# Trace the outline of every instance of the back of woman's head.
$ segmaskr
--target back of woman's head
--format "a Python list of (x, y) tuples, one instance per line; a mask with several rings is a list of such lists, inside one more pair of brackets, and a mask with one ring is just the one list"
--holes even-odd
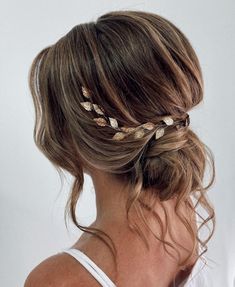
[[(212, 154), (209, 149), (188, 126), (180, 124), (189, 110), (201, 102), (203, 97), (203, 80), (200, 65), (194, 50), (185, 35), (169, 21), (153, 13), (137, 11), (114, 11), (100, 16), (96, 22), (83, 23), (74, 27), (54, 44), (42, 50), (35, 58), (30, 71), (30, 86), (34, 101), (36, 114), (34, 137), (36, 144), (40, 149), (56, 167), (69, 171), (75, 178), (68, 204), (73, 221), (83, 231), (93, 231), (77, 223), (75, 212), (76, 204), (83, 186), (83, 161), (96, 168), (105, 171), (131, 188), (127, 204), (127, 210), (140, 203), (140, 199), (146, 190), (151, 190), (151, 198), (163, 202), (174, 197), (178, 200), (175, 209), (190, 234), (195, 247), (198, 241), (205, 247), (214, 230), (214, 211), (206, 196), (207, 189), (212, 185), (214, 178), (214, 163)], [(156, 140), (155, 135), (156, 129), (146, 130), (142, 136), (137, 137), (132, 133), (120, 140), (114, 138), (117, 130), (109, 125), (98, 125), (94, 119), (102, 118), (102, 114), (98, 115), (95, 109), (86, 109), (80, 104), (87, 101), (82, 88), (89, 89), (91, 102), (100, 106), (107, 116), (117, 120), (118, 126), (136, 127), (147, 122), (157, 124), (162, 117), (170, 115), (178, 125), (165, 126), (164, 134)], [(196, 207), (201, 206), (207, 213), (207, 217), (202, 219), (202, 226), (210, 220), (213, 222), (213, 228), (206, 239), (200, 239), (198, 231), (193, 230), (188, 220), (177, 211), (183, 203), (196, 213)], [(213, 172), (211, 180), (207, 186), (202, 185), (207, 160), (210, 160)], [(163, 235), (158, 239), (166, 243)], [(103, 239), (99, 232), (93, 230)], [(196, 199), (191, 201), (190, 196)]]

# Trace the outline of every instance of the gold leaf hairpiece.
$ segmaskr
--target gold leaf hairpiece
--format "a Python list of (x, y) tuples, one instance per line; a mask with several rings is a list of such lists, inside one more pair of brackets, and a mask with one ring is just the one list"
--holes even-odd
[(84, 96), (84, 97), (89, 98), (90, 98), (90, 94), (91, 95), (89, 90), (87, 89), (88, 88), (82, 87), (82, 92)]
[[(97, 104), (92, 103), (89, 101), (83, 101), (85, 102), (81, 102), (81, 104), (85, 110), (90, 111), (94, 110), (99, 116), (92, 119), (100, 126), (108, 126), (116, 130), (118, 130), (117, 131), (112, 138), (112, 139), (117, 140), (121, 140), (125, 138), (127, 136), (132, 133), (134, 133), (134, 139), (138, 139), (143, 137), (145, 133), (145, 130), (149, 130), (149, 131), (153, 130), (156, 126), (157, 125), (151, 122), (148, 122), (135, 127), (128, 127), (124, 126), (120, 127), (116, 119), (111, 117), (107, 117), (105, 114), (104, 109)], [(174, 119), (170, 116), (165, 116), (160, 120), (162, 121), (167, 125), (165, 126), (160, 126), (155, 132), (155, 139), (158, 139), (164, 135), (166, 126), (170, 126), (174, 124)], [(85, 98), (90, 99), (91, 97), (91, 91), (84, 87), (82, 87), (82, 92)], [(189, 116), (190, 115), (186, 114), (186, 121), (185, 126), (189, 125)]]

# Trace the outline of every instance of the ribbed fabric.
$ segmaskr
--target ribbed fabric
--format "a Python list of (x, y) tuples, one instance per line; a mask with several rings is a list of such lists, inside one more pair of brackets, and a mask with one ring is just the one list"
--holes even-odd
[(71, 248), (67, 249), (64, 249), (63, 252), (65, 252), (71, 255), (72, 256), (84, 266), (103, 287), (116, 287), (116, 286), (110, 279), (94, 262), (85, 254), (81, 251), (77, 249)]

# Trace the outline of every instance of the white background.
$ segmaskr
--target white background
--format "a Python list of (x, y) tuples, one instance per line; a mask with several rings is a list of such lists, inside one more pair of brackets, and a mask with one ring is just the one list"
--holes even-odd
[[(80, 232), (71, 226), (66, 230), (63, 218), (63, 211), (70, 186), (70, 176), (60, 191), (60, 178), (52, 165), (36, 148), (33, 141), (34, 110), (28, 87), (27, 77), (29, 67), (34, 57), (42, 48), (53, 43), (77, 24), (94, 20), (100, 15), (111, 10), (126, 9), (146, 10), (157, 13), (169, 19), (185, 33), (195, 49), (201, 63), (205, 84), (205, 99), (195, 110), (189, 112), (191, 119), (191, 126), (212, 150), (215, 156), (216, 168), (216, 181), (209, 194), (217, 212), (217, 228), (214, 236), (209, 245), (208, 257), (216, 262), (211, 270), (215, 287), (230, 287), (235, 286), (235, 170), (234, 166), (235, 156), (234, 148), (235, 144), (235, 68), (235, 2), (231, 0), (217, 1), (203, 0), (191, 1), (187, 0), (117, 1), (104, 0), (94, 1), (60, 1), (50, 0), (31, 1), (27, 0), (15, 1), (0, 1), (0, 93), (1, 99), (0, 126), (1, 130), (0, 153), (0, 271), (0, 286), (9, 287), (21, 286), (30, 270), (42, 260), (68, 246), (79, 236)], [(95, 217), (94, 191), (90, 179), (86, 175), (84, 191), (78, 206), (78, 217), (81, 224), (89, 224)]]

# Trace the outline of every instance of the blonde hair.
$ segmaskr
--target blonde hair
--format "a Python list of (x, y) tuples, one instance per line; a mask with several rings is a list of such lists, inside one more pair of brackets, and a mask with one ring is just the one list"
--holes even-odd
[[(108, 126), (98, 126), (93, 120), (96, 111), (87, 112), (79, 103), (83, 101), (82, 86), (91, 90), (94, 102), (100, 104), (108, 115), (116, 118), (122, 126), (133, 126), (150, 121), (154, 123), (162, 116), (169, 115), (180, 117), (202, 101), (203, 97), (203, 82), (202, 73), (198, 59), (192, 46), (187, 38), (173, 23), (154, 13), (138, 11), (112, 11), (99, 17), (96, 22), (83, 23), (75, 26), (64, 36), (55, 43), (41, 50), (33, 61), (29, 75), (29, 83), (34, 102), (36, 116), (34, 132), (34, 140), (38, 147), (60, 172), (64, 169), (74, 176), (74, 181), (66, 208), (74, 223), (80, 230), (94, 234), (110, 247), (114, 256), (116, 249), (109, 235), (98, 229), (86, 227), (78, 223), (75, 210), (84, 183), (83, 160), (93, 166), (110, 174), (130, 187), (126, 208), (128, 214), (131, 208), (136, 208), (141, 219), (147, 224), (141, 211), (143, 207), (155, 217), (162, 231), (162, 235), (157, 239), (176, 250), (175, 246), (165, 240), (165, 232), (158, 214), (153, 211), (153, 202), (157, 200), (162, 202), (174, 197), (178, 199), (174, 211), (188, 230), (194, 246), (185, 261), (178, 263), (184, 265), (190, 258), (199, 242), (207, 251), (207, 244), (214, 232), (215, 218), (214, 210), (207, 196), (207, 190), (213, 184), (215, 173), (213, 154), (210, 150), (188, 126), (176, 130), (172, 127), (168, 127), (163, 136), (157, 140), (153, 140), (153, 130), (140, 138), (126, 138), (119, 142), (112, 139), (115, 131)], [(196, 231), (191, 227), (189, 219), (181, 215), (178, 208), (185, 203), (203, 221)], [(206, 239), (200, 239), (199, 230), (210, 222), (212, 227)], [(207, 187), (203, 182), (207, 162), (211, 165), (212, 174)], [(141, 196), (147, 190), (151, 190), (151, 201), (148, 205), (141, 203)], [(199, 206), (208, 214), (205, 219), (197, 210)], [(138, 227), (130, 225), (143, 239), (144, 235)], [(167, 229), (172, 229), (166, 215)], [(194, 204), (190, 201), (190, 197), (194, 198)], [(111, 245), (104, 239), (109, 239)]]

